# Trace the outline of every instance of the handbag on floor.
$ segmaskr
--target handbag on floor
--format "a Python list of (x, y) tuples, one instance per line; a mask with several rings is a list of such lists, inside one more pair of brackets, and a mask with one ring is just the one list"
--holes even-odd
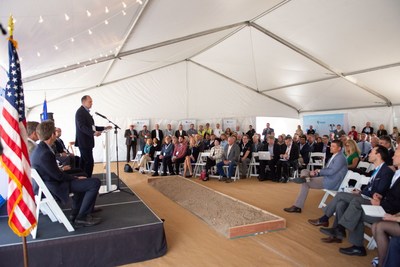
[(124, 168), (124, 172), (131, 173), (133, 172), (133, 170), (131, 166), (127, 163), (128, 164), (125, 164)]

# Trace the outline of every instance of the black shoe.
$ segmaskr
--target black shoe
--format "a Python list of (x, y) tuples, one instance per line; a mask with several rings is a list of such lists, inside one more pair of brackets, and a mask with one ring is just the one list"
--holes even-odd
[(292, 206), (288, 208), (284, 208), (284, 211), (291, 213), (301, 213), (301, 208), (294, 206)]
[(161, 176), (167, 176), (167, 173), (162, 173)]
[(339, 239), (344, 239), (346, 236), (346, 232), (336, 227), (334, 228), (327, 228), (321, 227), (320, 230), (320, 232), (324, 234), (329, 236), (338, 238)]
[(226, 178), (228, 179), (224, 182), (229, 183), (233, 182), (234, 181), (230, 178)]
[(156, 172), (151, 175), (154, 177), (159, 176), (158, 172)]
[(88, 215), (84, 218), (76, 218), (74, 224), (74, 226), (79, 228), (80, 227), (88, 227), (96, 225), (100, 223), (101, 221), (101, 219), (96, 217), (90, 216), (92, 215)]
[(103, 211), (102, 210), (102, 208), (98, 207), (94, 207), (92, 211), (92, 213), (95, 213)]
[(288, 179), (283, 177), (278, 181), (281, 183), (287, 183)]
[(367, 255), (366, 251), (364, 247), (360, 247), (356, 246), (353, 245), (353, 246), (346, 248), (340, 248), (339, 251), (340, 253), (353, 256), (365, 256)]
[(226, 181), (228, 178), (226, 176), (222, 176), (219, 180), (220, 181)]

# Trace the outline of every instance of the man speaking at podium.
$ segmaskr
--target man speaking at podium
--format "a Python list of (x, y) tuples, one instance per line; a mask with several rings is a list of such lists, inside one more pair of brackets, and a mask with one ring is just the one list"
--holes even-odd
[(112, 128), (112, 126), (102, 127), (94, 125), (94, 121), (90, 113), (89, 113), (93, 103), (92, 98), (88, 95), (84, 95), (81, 99), (82, 106), (78, 109), (75, 116), (76, 132), (75, 146), (79, 148), (81, 156), (80, 159), (80, 166), (86, 173), (88, 177), (91, 177), (92, 175), (94, 163), (93, 154), (94, 140), (94, 136), (100, 136), (103, 130), (107, 130)]

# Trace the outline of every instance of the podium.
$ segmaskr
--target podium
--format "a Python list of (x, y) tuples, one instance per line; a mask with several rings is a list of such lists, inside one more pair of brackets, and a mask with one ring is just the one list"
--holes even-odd
[(102, 185), (99, 190), (99, 194), (103, 194), (118, 190), (116, 185), (112, 185), (111, 180), (111, 171), (110, 150), (110, 130), (105, 130), (104, 132), (103, 130), (104, 136), (103, 145), (104, 151), (105, 165), (106, 185)]

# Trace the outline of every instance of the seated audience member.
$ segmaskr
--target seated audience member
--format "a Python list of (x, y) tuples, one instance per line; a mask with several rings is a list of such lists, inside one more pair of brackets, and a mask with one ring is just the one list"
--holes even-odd
[(359, 148), (361, 155), (362, 159), (363, 158), (368, 154), (372, 147), (370, 142), (367, 141), (367, 134), (363, 133), (361, 133), (360, 143), (359, 141), (358, 144), (357, 144)]
[[(269, 160), (260, 160), (259, 175), (258, 179), (261, 181), (267, 180), (269, 179), (273, 181), (278, 182), (279, 180), (276, 176), (276, 167), (275, 167), (279, 158), (280, 153), (280, 149), (279, 145), (275, 142), (275, 137), (271, 135), (267, 137), (267, 143), (262, 145), (263, 146), (260, 151), (268, 151), (270, 154), (271, 159)], [(270, 167), (269, 168), (269, 173), (266, 172), (266, 166)]]
[(179, 168), (181, 163), (184, 163), (186, 154), (187, 152), (187, 145), (183, 136), (181, 136), (178, 138), (178, 142), (175, 146), (174, 144), (174, 149), (172, 159), (173, 164), (175, 164), (175, 173), (179, 175)]
[[(327, 227), (329, 224), (329, 219), (336, 211), (339, 207), (336, 206), (340, 204), (340, 210), (339, 214), (340, 216), (354, 198), (362, 198), (363, 195), (367, 197), (372, 198), (375, 193), (377, 193), (384, 196), (387, 190), (389, 189), (394, 172), (385, 164), (385, 161), (389, 155), (387, 149), (380, 145), (372, 149), (369, 156), (370, 162), (374, 164), (375, 170), (367, 185), (361, 191), (356, 189), (351, 192), (338, 192), (333, 200), (328, 204), (322, 217), (312, 220), (308, 220), (309, 223), (315, 226), (322, 226)], [(323, 238), (322, 241), (328, 243), (340, 243), (342, 240), (335, 237), (330, 237), (328, 238)], [(337, 227), (337, 221), (335, 220), (333, 227)]]
[[(344, 147), (344, 145), (347, 141), (347, 140), (351, 139), (346, 135), (342, 135), (340, 138), (341, 141), (343, 145)], [(344, 153), (344, 148), (342, 152)]]
[(144, 171), (147, 167), (147, 163), (152, 160), (153, 160), (155, 151), (156, 151), (156, 147), (154, 145), (153, 147), (153, 142), (151, 138), (148, 138), (144, 147), (142, 151), (142, 156), (139, 163), (139, 166), (136, 168), (135, 169), (143, 174), (144, 174)]
[(366, 122), (366, 126), (364, 127), (363, 128), (361, 132), (361, 133), (365, 133), (367, 135), (372, 135), (374, 133), (374, 129), (375, 128), (371, 127), (371, 123), (370, 122)]
[(99, 179), (95, 178), (89, 178), (82, 176), (75, 176), (69, 175), (61, 171), (57, 164), (56, 159), (51, 147), (56, 139), (54, 122), (50, 120), (47, 120), (38, 125), (37, 130), (41, 141), (35, 150), (34, 149), (31, 156), (32, 162), (32, 167), (36, 169), (54, 198), (64, 204), (68, 202), (70, 193), (74, 194), (72, 198), (73, 200), (70, 218), (75, 227), (92, 226), (101, 222), (101, 219), (91, 216), (91, 214), (94, 210), (96, 200), (101, 183)]
[(258, 152), (263, 146), (264, 145), (260, 142), (260, 138), (259, 134), (255, 134), (252, 139), (253, 141), (251, 147), (251, 151), (254, 152)]
[(198, 134), (202, 136), (203, 138), (206, 131), (204, 130), (204, 126), (203, 125), (199, 125), (198, 130)]
[(396, 127), (393, 127), (393, 130), (391, 134), (390, 133), (390, 137), (392, 138), (392, 140), (396, 141), (396, 140), (399, 136), (399, 134), (398, 127), (394, 126)]
[(355, 141), (351, 139), (350, 139), (345, 142), (345, 154), (344, 152), (347, 162), (349, 171), (350, 170), (354, 170), (357, 166), (360, 160), (360, 151)]
[(212, 135), (211, 133), (209, 142), (208, 147), (205, 148), (205, 150), (210, 150), (215, 144), (216, 137), (213, 133)]
[(248, 135), (244, 135), (242, 138), (242, 143), (240, 146), (240, 161), (239, 159), (240, 164), (239, 169), (241, 178), (245, 178), (247, 177), (248, 167), (251, 159), (252, 153), (251, 148), (251, 144), (249, 141), (249, 137)]
[(39, 123), (35, 121), (28, 121), (27, 123), (28, 147), (28, 151), (30, 156), (32, 152), (37, 146), (37, 145), (36, 141), (40, 140), (37, 134), (36, 129)]
[(213, 131), (213, 132), (216, 137), (216, 138), (220, 138), (221, 134), (225, 132), (220, 128), (220, 124), (218, 123), (216, 123), (216, 127)]
[(253, 137), (256, 132), (252, 125), (249, 125), (249, 129), (246, 133), (246, 135), (248, 135), (250, 141), (250, 143)]
[(198, 132), (197, 131), (195, 128), (195, 126), (192, 122), (192, 124), (190, 124), (190, 127), (188, 131), (187, 130), (187, 135), (190, 137), (197, 135)]
[(319, 137), (316, 137), (316, 141), (314, 147), (314, 151), (312, 152), (317, 152), (321, 153), (323, 149), (323, 140), (321, 136), (317, 136)]
[[(280, 151), (279, 155), (284, 154), (286, 151), (286, 147), (285, 140), (283, 136), (284, 135), (279, 135), (276, 141), (276, 142), (279, 147), (279, 151)], [(280, 157), (277, 154), (278, 158)]]
[[(189, 144), (185, 158), (184, 162), (183, 175), (185, 178), (189, 178), (193, 176), (192, 164), (196, 163), (199, 153), (199, 149), (196, 143), (196, 141), (194, 137), (190, 138)], [(189, 175), (187, 175), (187, 172), (189, 172)]]
[(219, 139), (216, 139), (214, 143), (216, 144), (211, 148), (210, 155), (211, 156), (207, 157), (205, 168), (206, 172), (206, 178), (202, 181), (208, 181), (209, 179), (209, 172), (210, 168), (222, 161), (223, 154), (224, 150), (220, 143)]
[(385, 129), (383, 124), (380, 124), (378, 129), (376, 133), (378, 138), (385, 135), (388, 135), (388, 133), (386, 129)]
[(167, 124), (167, 127), (164, 131), (164, 136), (168, 136), (172, 137), (174, 136), (174, 132), (172, 128), (172, 125), (171, 124)]
[[(237, 164), (239, 162), (240, 154), (240, 148), (237, 144), (236, 142), (236, 138), (232, 136), (231, 135), (228, 139), (228, 145), (225, 147), (222, 159), (222, 161), (217, 164), (216, 163), (218, 174), (220, 177), (220, 181), (224, 181), (228, 183), (232, 182), (232, 179), (231, 179), (234, 175), (234, 168)], [(228, 166), (228, 175), (224, 174), (223, 166)]]
[(212, 128), (211, 128), (209, 123), (206, 123), (205, 126), (204, 131), (205, 129), (205, 133), (208, 133), (210, 136), (213, 132)]
[(199, 152), (202, 152), (206, 150), (205, 147), (206, 147), (203, 136), (200, 135), (200, 134), (196, 134), (198, 135), (195, 135), (196, 145), (199, 149)]
[[(400, 261), (400, 244), (399, 240), (400, 234), (400, 212), (394, 215), (390, 214), (385, 214), (382, 221), (373, 224), (372, 229), (373, 235), (377, 245), (378, 255), (377, 261), (378, 261), (377, 265), (373, 266), (392, 266), (394, 267), (398, 265)], [(394, 242), (396, 242), (397, 249), (394, 251), (388, 251), (389, 247), (389, 241), (391, 247), (394, 246)], [(394, 258), (389, 258), (392, 256)]]
[(225, 135), (228, 137), (232, 135), (233, 133), (229, 127), (225, 129)]
[(285, 141), (286, 147), (286, 151), (283, 153), (279, 155), (279, 159), (277, 162), (277, 176), (279, 180), (280, 178), (280, 182), (286, 183), (288, 180), (290, 174), (289, 173), (290, 167), (297, 169), (298, 167), (299, 152), (299, 148), (296, 143), (295, 145), (293, 142), (291, 136), (286, 136)]
[(310, 134), (314, 135), (315, 133), (315, 129), (313, 129), (313, 125), (310, 125), (308, 130), (307, 131), (307, 135), (311, 135)]
[(395, 169), (393, 166), (393, 160), (394, 152), (395, 154), (393, 147), (392, 149), (392, 145), (391, 140), (389, 136), (385, 135), (386, 136), (381, 136), (379, 139), (379, 144), (387, 148), (389, 153), (389, 157), (387, 161), (386, 162), (388, 165), (389, 166), (395, 171)]
[(307, 136), (304, 135), (300, 136), (299, 149), (301, 158), (299, 158), (300, 167), (301, 166), (306, 167), (309, 162), (310, 158), (309, 158), (311, 151), (311, 149), (308, 143), (307, 141), (306, 143), (306, 137)]
[(351, 126), (351, 130), (349, 131), (348, 136), (352, 139), (356, 141), (358, 140), (358, 134), (356, 130), (356, 127), (355, 126)]
[(334, 131), (334, 136), (335, 140), (338, 140), (341, 136), (346, 134), (344, 130), (342, 128), (340, 124), (338, 124), (337, 123), (336, 128)]
[(310, 149), (310, 152), (314, 152), (316, 143), (315, 140), (315, 135), (313, 134), (308, 134), (307, 137), (307, 141), (309, 145)]
[(293, 206), (288, 208), (284, 208), (284, 211), (289, 212), (294, 212), (301, 213), (303, 207), (308, 194), (310, 188), (313, 189), (319, 189), (338, 190), (340, 185), (348, 170), (347, 165), (346, 159), (343, 154), (341, 150), (342, 148), (342, 144), (340, 140), (334, 140), (331, 144), (330, 150), (333, 155), (329, 161), (323, 169), (317, 169), (313, 171), (302, 170), (300, 178), (296, 178), (294, 181), (301, 184), (301, 189), (299, 194)]
[[(336, 227), (330, 228), (321, 228), (320, 231), (328, 236), (340, 239), (346, 238), (346, 228), (349, 233), (348, 241), (353, 245), (346, 248), (340, 248), (338, 252), (348, 255), (366, 256), (366, 251), (364, 247), (364, 222), (374, 223), (382, 220), (382, 217), (372, 217), (365, 215), (361, 205), (369, 205), (380, 206), (384, 209), (386, 213), (394, 215), (400, 211), (400, 179), (398, 179), (400, 175), (400, 170), (397, 170), (393, 177), (389, 188), (384, 196), (378, 193), (374, 193), (371, 199), (359, 198), (354, 199), (351, 201), (346, 209), (342, 209), (340, 204), (336, 206), (336, 218), (337, 222)], [(400, 166), (400, 150), (397, 149), (393, 158), (393, 162), (395, 166)]]
[(368, 154), (364, 157), (360, 159), (363, 161), (369, 162), (368, 161), (368, 156), (370, 151), (379, 144), (379, 138), (375, 136), (376, 137), (371, 137), (371, 142), (370, 140), (371, 148), (368, 152)]
[[(241, 130), (240, 125), (236, 125), (235, 130), (236, 135), (237, 135), (240, 141), (243, 136), (244, 134), (245, 133)], [(240, 135), (240, 139), (239, 137)]]
[(172, 157), (174, 149), (174, 146), (171, 141), (171, 136), (166, 136), (165, 138), (165, 142), (162, 147), (160, 155), (156, 157), (154, 157), (154, 166), (153, 168), (154, 172), (151, 176), (157, 176), (159, 175), (158, 171), (159, 167), (159, 163), (162, 162), (163, 169), (162, 176), (167, 176), (167, 166), (169, 171), (170, 175), (175, 175), (172, 165)]
[(79, 163), (79, 157), (76, 158), (74, 154), (69, 152), (64, 143), (60, 138), (62, 134), (62, 129), (57, 127), (55, 132), (56, 136), (56, 140), (53, 144), (52, 148), (56, 156), (57, 161), (59, 162), (61, 166), (65, 166), (67, 165), (72, 167), (70, 168), (76, 168)]
[(154, 128), (151, 132), (151, 138), (154, 140), (155, 137), (158, 141), (158, 143), (162, 143), (161, 142), (164, 138), (164, 134), (159, 128), (159, 124), (155, 124), (155, 130)]
[(206, 132), (205, 132), (203, 140), (204, 146), (204, 150), (210, 150), (210, 134), (209, 134)]
[(228, 137), (224, 132), (222, 135), (221, 133), (220, 140), (220, 144), (223, 149), (225, 148), (225, 147), (228, 143), (227, 139)]
[(330, 144), (331, 144), (329, 140), (329, 136), (328, 135), (324, 135), (323, 134), (322, 139), (323, 144), (322, 151), (320, 152), (325, 153), (325, 163), (327, 163), (331, 157), (332, 155), (332, 153), (330, 151)]
[(179, 138), (179, 137), (183, 137), (187, 136), (187, 134), (185, 130), (183, 130), (183, 126), (181, 123), (178, 127), (178, 130), (175, 131), (175, 136)]

